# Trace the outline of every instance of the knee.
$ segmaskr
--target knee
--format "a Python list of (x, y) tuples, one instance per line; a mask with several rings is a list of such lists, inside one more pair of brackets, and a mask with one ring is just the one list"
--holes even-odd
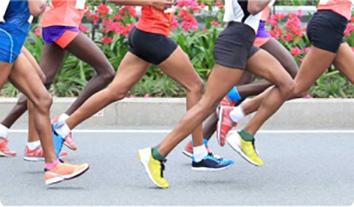
[(292, 98), (301, 98), (306, 96), (308, 92), (308, 91), (303, 89), (300, 87), (298, 86), (300, 85), (295, 85), (295, 86), (292, 93)]
[(124, 99), (127, 95), (128, 94), (128, 90), (120, 89), (115, 88), (111, 87), (108, 86), (105, 90), (106, 96), (109, 102), (114, 102)]
[(52, 98), (50, 94), (47, 91), (42, 93), (36, 98), (37, 99), (33, 101), (36, 108), (38, 108), (39, 111), (47, 111), (45, 112), (49, 111), (50, 108), (52, 104)]
[(193, 81), (191, 85), (190, 83), (186, 88), (187, 92), (195, 94), (203, 94), (205, 86), (204, 85), (203, 81), (200, 79)]
[(103, 80), (106, 84), (109, 84), (113, 79), (115, 75), (115, 74), (114, 70), (110, 67), (109, 67), (105, 70), (106, 72), (102, 74), (101, 75), (101, 76)]

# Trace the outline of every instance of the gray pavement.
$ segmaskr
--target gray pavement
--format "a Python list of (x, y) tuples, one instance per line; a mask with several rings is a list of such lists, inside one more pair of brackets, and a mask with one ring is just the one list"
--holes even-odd
[(11, 159), (0, 159), (0, 201), (5, 205), (138, 205), (269, 205), (352, 205), (354, 198), (354, 166), (353, 162), (354, 154), (354, 134), (317, 133), (305, 134), (288, 133), (284, 134), (258, 134), (257, 147), (265, 161), (265, 167), (257, 168), (250, 165), (243, 160), (228, 147), (222, 148), (218, 147), (214, 139), (211, 143), (211, 147), (217, 153), (236, 160), (235, 165), (225, 171), (215, 172), (195, 172), (190, 169), (190, 162), (181, 152), (183, 144), (179, 145), (177, 149), (168, 157), (167, 167), (165, 175), (170, 182), (170, 188), (166, 190), (156, 189), (150, 181), (136, 158), (137, 149), (155, 144), (163, 137), (164, 133), (76, 133), (75, 138), (80, 146), (79, 152), (70, 153), (69, 161), (74, 162), (87, 161), (92, 165), (89, 172), (76, 180), (69, 181), (47, 189), (43, 182), (43, 163), (29, 163), (22, 160), (24, 139), (25, 133), (11, 133), (11, 147), (18, 151), (18, 157)]

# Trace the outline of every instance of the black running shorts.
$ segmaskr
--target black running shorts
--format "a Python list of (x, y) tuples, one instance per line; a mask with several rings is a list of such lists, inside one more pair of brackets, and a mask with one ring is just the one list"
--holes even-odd
[(231, 68), (240, 69), (245, 69), (246, 67), (248, 58), (249, 58), (259, 50), (257, 47), (253, 46), (253, 43), (255, 39), (255, 31), (249, 26), (242, 23), (236, 22), (230, 22), (227, 26), (223, 32), (221, 32), (216, 42), (214, 49), (214, 58), (216, 63), (223, 66)]
[(307, 34), (313, 46), (331, 52), (336, 53), (338, 50), (340, 45), (344, 42), (343, 38), (345, 29), (348, 22), (346, 18), (341, 15), (330, 10), (321, 10), (316, 12), (311, 20), (308, 25), (307, 30)]
[(128, 37), (129, 51), (140, 58), (147, 62), (158, 65), (164, 61), (174, 52), (178, 45), (172, 40), (164, 35), (146, 32), (138, 29), (135, 26), (130, 32)]

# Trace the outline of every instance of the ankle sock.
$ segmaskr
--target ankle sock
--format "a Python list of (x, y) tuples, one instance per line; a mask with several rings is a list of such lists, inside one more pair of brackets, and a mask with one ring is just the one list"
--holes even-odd
[(230, 91), (229, 91), (227, 95), (230, 100), (234, 102), (238, 102), (242, 100), (242, 98), (236, 86), (235, 86), (233, 87), (232, 87)]
[(60, 115), (58, 119), (59, 122), (67, 120), (69, 117), (70, 116), (65, 113), (64, 113)]
[(70, 134), (71, 130), (65, 122), (62, 124), (62, 125), (55, 129), (55, 130), (58, 134), (64, 138)]
[(36, 149), (36, 148), (40, 147), (41, 144), (39, 140), (33, 142), (29, 142), (26, 144), (29, 149), (32, 150)]
[(253, 141), (255, 139), (253, 135), (244, 130), (241, 130), (239, 133), (239, 134), (243, 140), (248, 141)]
[(166, 161), (166, 158), (162, 155), (160, 154), (157, 148), (158, 147), (153, 147), (152, 150), (152, 157), (157, 160), (162, 161)]
[(208, 151), (205, 145), (204, 144), (199, 146), (194, 146), (193, 149), (193, 160), (196, 162), (200, 162), (205, 157), (208, 155)]
[(230, 113), (230, 117), (234, 122), (238, 123), (241, 119), (245, 117), (245, 115), (242, 108), (242, 104), (241, 106), (238, 106), (233, 109)]
[(8, 128), (2, 124), (0, 124), (0, 137), (7, 138), (8, 136), (8, 134), (9, 128)]
[(55, 168), (60, 162), (58, 159), (53, 162), (51, 163), (45, 163), (45, 169), (47, 170), (51, 170)]

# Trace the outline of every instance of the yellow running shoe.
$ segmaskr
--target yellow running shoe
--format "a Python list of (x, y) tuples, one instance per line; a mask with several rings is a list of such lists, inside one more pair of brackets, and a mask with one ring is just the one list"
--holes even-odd
[(255, 141), (247, 141), (243, 140), (239, 134), (240, 133), (234, 132), (227, 137), (227, 143), (247, 161), (252, 164), (256, 166), (263, 166), (264, 164), (263, 160), (260, 158), (255, 149), (254, 142)]
[(168, 182), (163, 176), (164, 167), (164, 163), (161, 161), (154, 159), (151, 152), (151, 148), (146, 148), (138, 151), (138, 155), (139, 159), (143, 165), (150, 179), (157, 187), (165, 189), (169, 187), (169, 183)]

